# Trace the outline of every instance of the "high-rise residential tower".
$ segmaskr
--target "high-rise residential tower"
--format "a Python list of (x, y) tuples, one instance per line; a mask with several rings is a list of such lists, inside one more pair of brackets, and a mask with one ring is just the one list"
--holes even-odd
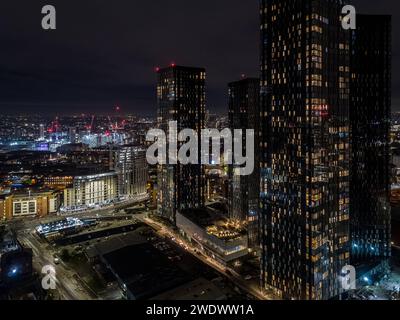
[[(255, 131), (255, 156), (255, 168), (253, 173), (248, 176), (234, 175), (234, 165), (229, 165), (229, 193), (228, 197), (229, 211), (230, 218), (242, 221), (246, 221), (248, 226), (249, 246), (255, 248), (259, 248), (258, 237), (258, 218), (259, 196), (259, 183), (260, 179), (259, 170), (259, 153), (258, 148), (259, 142), (258, 140), (260, 124), (260, 109), (259, 105), (260, 85), (260, 80), (255, 78), (247, 78), (229, 84), (229, 125), (231, 130), (239, 129), (243, 130), (252, 129)], [(243, 135), (243, 149), (246, 146), (245, 135)], [(246, 150), (241, 151), (246, 155)]]
[(120, 197), (128, 199), (143, 197), (147, 194), (148, 170), (148, 166), (146, 158), (146, 150), (141, 147), (133, 145), (126, 145), (119, 147), (116, 151), (116, 160), (115, 169), (118, 175), (118, 188)]
[(261, 170), (260, 217), (262, 252), (261, 264), (263, 285), (274, 288), (282, 298), (316, 300), (328, 299), (341, 293), (339, 278), (342, 268), (348, 264), (350, 256), (349, 235), (349, 165), (350, 156), (349, 139), (349, 97), (350, 31), (343, 30), (341, 21), (343, 0), (261, 0)]
[[(204, 129), (205, 119), (205, 82), (206, 74), (205, 69), (172, 65), (169, 67), (158, 71), (157, 98), (158, 96), (158, 128), (164, 130), (168, 138), (171, 134), (177, 140), (178, 131), (185, 129), (194, 129), (198, 134), (198, 140), (199, 144), (198, 153), (198, 159), (201, 160), (201, 150), (200, 145), (201, 130)], [(175, 224), (176, 211), (186, 209), (203, 207), (205, 199), (205, 176), (204, 167), (200, 164), (193, 164), (185, 165), (168, 163), (167, 165), (160, 165), (158, 169), (158, 215), (168, 219)], [(170, 132), (169, 127), (169, 122), (177, 122), (177, 132)], [(184, 142), (178, 142), (178, 149), (181, 144)]]
[(351, 163), (350, 203), (351, 231), (351, 260), (354, 265), (388, 261), (391, 253), (391, 228), (390, 205), (390, 140), (389, 136), (391, 111), (391, 16), (357, 15), (357, 29), (353, 31), (351, 47), (351, 148), (352, 152)]

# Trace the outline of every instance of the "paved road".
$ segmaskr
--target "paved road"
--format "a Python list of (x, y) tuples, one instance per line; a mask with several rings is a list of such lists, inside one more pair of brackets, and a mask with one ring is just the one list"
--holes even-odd
[(44, 266), (51, 265), (55, 268), (56, 272), (55, 278), (57, 289), (60, 294), (62, 299), (69, 300), (90, 300), (92, 298), (77, 281), (74, 277), (74, 273), (63, 264), (53, 265), (54, 255), (46, 248), (46, 244), (42, 243), (31, 231), (26, 230), (19, 233), (19, 240), (27, 247), (32, 248), (33, 254), (33, 264), (34, 268), (39, 274)]

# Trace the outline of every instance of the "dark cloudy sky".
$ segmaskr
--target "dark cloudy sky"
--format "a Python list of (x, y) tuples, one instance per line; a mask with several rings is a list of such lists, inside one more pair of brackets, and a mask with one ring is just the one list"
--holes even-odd
[[(258, 77), (259, 51), (259, 0), (45, 0), (0, 0), (0, 111), (61, 114), (99, 111), (110, 112), (113, 105), (119, 104), (125, 112), (154, 115), (156, 110), (154, 67), (165, 66), (173, 62), (182, 65), (207, 67), (208, 106), (211, 110), (222, 112), (226, 109), (226, 83), (239, 78), (241, 74)], [(353, 0), (359, 12), (393, 14), (393, 107), (400, 106), (399, 14), (400, 4), (399, 0)], [(57, 30), (48, 32), (41, 29), (41, 7), (46, 4), (53, 4), (57, 10)]]

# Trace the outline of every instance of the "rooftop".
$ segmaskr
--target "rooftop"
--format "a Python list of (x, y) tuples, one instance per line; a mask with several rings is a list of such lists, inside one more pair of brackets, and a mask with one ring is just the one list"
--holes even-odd
[(198, 278), (198, 279), (168, 291), (157, 296), (151, 299), (152, 300), (164, 301), (165, 300), (179, 301), (186, 300), (225, 300), (226, 298), (223, 292), (210, 281), (203, 278)]
[(221, 215), (206, 208), (202, 208), (200, 209), (190, 209), (184, 210), (180, 213), (194, 223), (204, 229), (206, 229), (207, 233), (216, 237), (223, 240), (228, 240), (235, 239), (244, 235), (245, 235), (245, 225), (239, 221), (229, 219)]
[(167, 290), (169, 290), (190, 280), (187, 274), (172, 263), (158, 250), (148, 243), (139, 244), (128, 246), (106, 254), (103, 256), (103, 260), (112, 271), (123, 283), (129, 292), (136, 300), (141, 299), (148, 299)]
[(105, 241), (91, 245), (86, 248), (86, 254), (89, 258), (93, 258), (107, 254), (125, 247), (133, 245), (146, 243), (146, 239), (145, 239), (134, 232), (131, 232), (125, 235), (121, 235), (117, 236)]
[(17, 240), (15, 233), (9, 228), (5, 225), (0, 225), (0, 257), (2, 256), (1, 255), (7, 252), (14, 251), (20, 249), (20, 245)]

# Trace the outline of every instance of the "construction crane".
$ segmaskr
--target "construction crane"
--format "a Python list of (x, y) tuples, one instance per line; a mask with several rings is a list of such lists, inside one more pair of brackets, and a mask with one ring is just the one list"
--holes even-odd
[(85, 127), (86, 129), (89, 133), (90, 134), (92, 133), (95, 117), (95, 115), (92, 115), (91, 118), (91, 122), (89, 126), (88, 123)]
[(51, 126), (47, 129), (48, 133), (54, 133), (58, 132), (60, 127), (59, 123), (59, 119), (57, 115), (54, 121), (52, 121)]
[(115, 115), (115, 122), (114, 124), (110, 116), (108, 116), (110, 127), (111, 132), (115, 133), (116, 132), (119, 130), (123, 129), (124, 126), (126, 122), (124, 118), (119, 125), (118, 121), (120, 116), (120, 110), (121, 110), (120, 106), (114, 106)]

